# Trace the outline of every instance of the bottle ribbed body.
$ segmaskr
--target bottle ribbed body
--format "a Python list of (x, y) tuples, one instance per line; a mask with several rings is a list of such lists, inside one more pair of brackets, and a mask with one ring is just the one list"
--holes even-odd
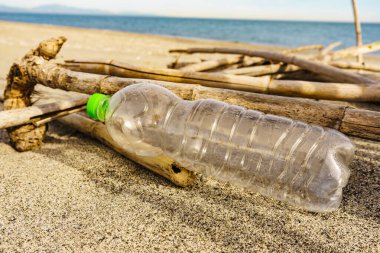
[(165, 89), (151, 84), (139, 84), (125, 88), (114, 95), (111, 100), (106, 122), (109, 131), (115, 140), (128, 150), (143, 156), (156, 156), (164, 153), (189, 169), (235, 185), (240, 186), (312, 211), (328, 211), (336, 209), (340, 204), (343, 188), (347, 183), (349, 175), (348, 165), (354, 155), (354, 147), (347, 137), (335, 130), (308, 124), (283, 117), (268, 115), (258, 111), (250, 110), (209, 99), (194, 101), (184, 101)]

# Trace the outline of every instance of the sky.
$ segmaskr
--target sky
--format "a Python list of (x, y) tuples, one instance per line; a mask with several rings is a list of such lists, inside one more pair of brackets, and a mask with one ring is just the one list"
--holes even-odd
[[(121, 12), (134, 12), (167, 16), (192, 17), (217, 18), (258, 19), (293, 20), (343, 21), (352, 21), (353, 17), (352, 11), (351, 0), (105, 0), (18, 0), (0, 0), (0, 4), (18, 7), (33, 7), (46, 4), (61, 4), (75, 7), (96, 9), (108, 11), (116, 13)], [(380, 0), (357, 0), (359, 12), (359, 16), (362, 22), (380, 22)]]

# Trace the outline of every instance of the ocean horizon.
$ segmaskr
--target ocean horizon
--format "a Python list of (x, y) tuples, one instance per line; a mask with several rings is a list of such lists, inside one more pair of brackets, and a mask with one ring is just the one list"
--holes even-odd
[[(96, 15), (52, 14), (18, 13), (0, 13), (0, 20), (9, 21), (56, 25), (85, 28), (90, 28), (151, 34), (200, 39), (222, 40), (293, 47), (314, 44), (320, 44), (327, 45), (333, 42), (338, 41), (342, 42), (341, 47), (355, 46), (355, 32), (353, 23), (343, 22), (311, 21), (291, 21), (269, 20), (248, 20), (226, 19), (190, 18), (169, 17), (151, 16), (118, 16)], [(380, 41), (380, 23), (362, 23), (362, 29), (363, 43), (371, 43), (376, 41)]]

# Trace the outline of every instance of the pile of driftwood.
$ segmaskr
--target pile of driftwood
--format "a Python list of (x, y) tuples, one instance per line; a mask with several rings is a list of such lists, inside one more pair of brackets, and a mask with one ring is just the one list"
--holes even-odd
[[(13, 64), (9, 72), (3, 98), (5, 112), (0, 112), (0, 128), (6, 128), (12, 145), (19, 151), (31, 150), (41, 146), (48, 122), (55, 119), (101, 141), (132, 160), (167, 178), (179, 186), (188, 186), (194, 181), (194, 174), (169, 157), (163, 155), (159, 157), (139, 157), (120, 148), (108, 134), (104, 124), (90, 119), (82, 112), (88, 99), (88, 95), (97, 92), (111, 95), (124, 87), (135, 83), (146, 82), (161, 85), (186, 100), (210, 98), (241, 106), (324, 126), (336, 129), (348, 135), (380, 141), (380, 114), (378, 105), (380, 101), (380, 67), (346, 60), (362, 54), (380, 50), (380, 42), (362, 46), (333, 51), (340, 43), (334, 43), (326, 47), (315, 45), (279, 51), (265, 51), (230, 48), (191, 48), (170, 50), (176, 59), (168, 69), (155, 69), (135, 66), (125, 63), (114, 61), (69, 60), (62, 64), (56, 64), (53, 60), (66, 40), (63, 36), (41, 42), (37, 48), (30, 51), (18, 62)], [(205, 54), (217, 54), (220, 58), (192, 63), (180, 62), (181, 54), (196, 54), (201, 57)]]

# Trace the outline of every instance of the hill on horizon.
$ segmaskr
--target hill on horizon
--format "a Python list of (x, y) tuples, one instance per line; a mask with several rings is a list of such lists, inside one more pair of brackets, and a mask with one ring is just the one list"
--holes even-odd
[(61, 14), (84, 15), (138, 15), (150, 15), (152, 14), (147, 14), (135, 12), (125, 12), (115, 13), (107, 11), (95, 9), (86, 9), (69, 6), (65, 5), (57, 4), (45, 4), (47, 5), (42, 5), (31, 8), (22, 8), (3, 5), (0, 5), (0, 12), (11, 13), (24, 13), (47, 14)]

